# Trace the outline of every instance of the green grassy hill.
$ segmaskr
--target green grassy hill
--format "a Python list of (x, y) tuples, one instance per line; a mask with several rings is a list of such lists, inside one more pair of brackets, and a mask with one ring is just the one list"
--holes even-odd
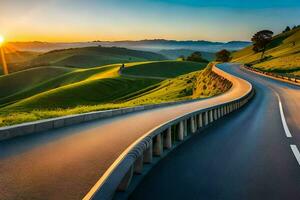
[(19, 92), (23, 90), (26, 90), (45, 81), (60, 75), (73, 71), (73, 69), (69, 68), (59, 67), (55, 67), (51, 66), (53, 67), (43, 67), (30, 69), (19, 72), (13, 73), (6, 76), (0, 76), (0, 99), (4, 97), (6, 97)]
[(233, 53), (233, 61), (238, 62), (252, 64), (256, 68), (265, 71), (281, 73), (286, 73), (298, 76), (300, 76), (300, 27), (295, 29), (291, 31), (274, 36), (272, 42), (268, 45), (267, 50), (265, 54), (265, 58), (261, 61), (261, 53), (255, 53), (252, 49), (252, 45), (240, 51)]
[[(126, 65), (125, 76), (120, 76), (118, 73), (121, 64), (110, 65), (88, 69), (63, 68), (51, 67), (34, 68), (9, 75), (0, 77), (1, 85), (11, 85), (5, 90), (13, 92), (4, 94), (0, 100), (0, 105), (12, 108), (25, 109), (65, 108), (70, 107), (74, 107), (80, 105), (93, 105), (101, 103), (113, 102), (117, 101), (117, 99), (157, 83), (161, 80), (147, 78), (147, 76), (158, 76), (173, 77), (199, 70), (206, 65), (200, 63), (173, 61), (156, 61), (154, 62), (131, 63)], [(34, 74), (34, 77), (40, 76), (40, 79), (36, 80), (28, 81), (26, 87), (19, 87), (18, 80), (24, 81), (31, 72), (36, 72), (42, 75)], [(60, 68), (62, 71), (58, 71), (51, 76), (45, 77), (49, 73)], [(134, 78), (126, 77), (126, 74), (141, 76), (141, 78)], [(15, 88), (14, 92), (9, 88)], [(9, 80), (8, 77), (15, 77)]]
[(114, 47), (97, 47), (73, 48), (72, 49), (56, 50), (45, 53), (38, 56), (26, 64), (35, 66), (40, 65), (45, 65), (66, 66), (86, 68), (87, 67), (93, 67), (103, 65), (119, 63), (136, 62), (144, 61), (165, 60), (166, 58), (162, 55), (150, 52), (132, 50), (124, 48)]
[(18, 101), (38, 94), (44, 92), (57, 88), (79, 82), (91, 78), (108, 71), (113, 69), (118, 66), (112, 65), (108, 65), (110, 66), (98, 67), (90, 69), (81, 69), (62, 67), (41, 67), (25, 70), (5, 76), (0, 76), (0, 88), (4, 91), (4, 95), (0, 97), (0, 107), (17, 102)]
[[(91, 111), (133, 106), (153, 103), (157, 103), (202, 97), (206, 97), (214, 95), (224, 91), (228, 88), (223, 85), (218, 83), (218, 79), (210, 74), (202, 74), (202, 70), (205, 68), (205, 64), (180, 61), (164, 61), (160, 62), (140, 62), (127, 64), (125, 71), (129, 72), (137, 77), (129, 77), (125, 74), (118, 74), (121, 64), (116, 64), (88, 69), (63, 68), (55, 67), (34, 68), (20, 72), (7, 76), (0, 76), (0, 80), (3, 85), (10, 81), (13, 88), (18, 86), (18, 79), (24, 79), (28, 74), (36, 70), (40, 70), (40, 74), (44, 70), (53, 71), (53, 76), (48, 76), (44, 79), (33, 80), (27, 83), (27, 86), (11, 92), (7, 89), (7, 94), (0, 99), (1, 108), (0, 109), (0, 126), (47, 118)], [(157, 75), (168, 77), (173, 77), (163, 80), (159, 80), (152, 77)], [(201, 81), (201, 84), (194, 84)], [(225, 80), (220, 79), (221, 82)]]
[[(5, 55), (6, 61), (9, 67), (10, 74), (12, 72), (14, 72), (19, 71), (25, 67), (24, 64), (25, 63), (37, 57), (40, 53), (36, 52), (15, 51), (14, 51), (10, 51), (12, 52), (6, 52)], [(2, 62), (0, 62), (0, 75), (3, 74), (2, 69)]]
[(183, 62), (173, 61), (162, 61), (160, 62), (147, 62), (145, 63), (143, 62), (139, 64), (127, 64), (125, 65), (125, 69), (121, 72), (125, 75), (135, 75), (146, 76), (163, 77), (172, 78), (182, 74), (185, 74), (194, 71), (196, 71), (203, 67), (207, 65), (207, 63), (188, 62), (188, 61)]

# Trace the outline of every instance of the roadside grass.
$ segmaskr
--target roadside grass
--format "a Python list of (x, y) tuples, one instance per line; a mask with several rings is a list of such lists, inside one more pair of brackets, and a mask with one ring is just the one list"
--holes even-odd
[(261, 60), (261, 53), (254, 53), (251, 46), (247, 47), (244, 49), (233, 53), (233, 61), (243, 63), (252, 64), (254, 68), (264, 71), (283, 73), (291, 74), (299, 77), (300, 71), (300, 28), (287, 32), (280, 34), (274, 37), (272, 42), (268, 45), (267, 50), (265, 54), (265, 59)]

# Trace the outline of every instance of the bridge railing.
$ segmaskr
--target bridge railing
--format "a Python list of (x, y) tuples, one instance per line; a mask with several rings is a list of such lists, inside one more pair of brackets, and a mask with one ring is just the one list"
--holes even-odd
[(255, 93), (251, 85), (251, 89), (243, 96), (237, 99), (204, 109), (198, 110), (179, 117), (154, 128), (139, 139), (124, 151), (120, 157), (115, 161), (84, 198), (86, 200), (90, 199), (101, 200), (106, 200), (111, 199), (123, 192), (127, 190), (131, 187), (132, 180), (137, 178), (142, 172), (143, 174), (146, 165), (151, 165), (153, 158), (160, 159), (163, 155), (182, 143), (189, 138), (196, 134), (199, 134), (205, 127), (209, 126), (216, 121), (244, 106), (253, 96)]

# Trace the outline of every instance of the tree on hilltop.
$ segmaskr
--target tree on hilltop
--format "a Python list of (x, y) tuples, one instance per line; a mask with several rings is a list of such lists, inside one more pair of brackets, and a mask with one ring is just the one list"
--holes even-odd
[(186, 60), (188, 61), (199, 62), (208, 62), (206, 59), (202, 58), (202, 56), (201, 52), (197, 51), (193, 53), (189, 56), (188, 56)]
[(177, 58), (183, 61), (187, 60), (186, 59), (184, 55), (182, 55)]
[(216, 61), (221, 62), (229, 62), (231, 59), (231, 52), (225, 49), (222, 50), (216, 53)]
[(284, 33), (289, 32), (291, 29), (288, 25), (283, 32)]
[(272, 31), (268, 30), (263, 30), (258, 32), (252, 37), (251, 41), (253, 42), (253, 49), (256, 53), (261, 52), (262, 52), (261, 59), (263, 59), (266, 49), (267, 45), (272, 41), (272, 37), (274, 33)]

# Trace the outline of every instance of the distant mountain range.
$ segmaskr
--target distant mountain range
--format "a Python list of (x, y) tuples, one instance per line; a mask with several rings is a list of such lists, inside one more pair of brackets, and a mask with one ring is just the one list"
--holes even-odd
[(44, 51), (42, 52), (60, 49), (85, 47), (96, 46), (102, 45), (100, 46), (110, 47), (114, 46), (123, 47), (139, 50), (157, 51), (169, 49), (186, 49), (202, 51), (210, 52), (214, 52), (218, 51), (222, 49), (227, 49), (232, 51), (241, 49), (251, 44), (251, 42), (245, 41), (216, 42), (206, 41), (201, 40), (197, 41), (188, 40), (186, 41), (169, 40), (161, 39), (156, 39), (152, 40), (127, 41), (102, 41), (84, 42), (62, 43), (36, 42), (38, 41), (32, 42), (12, 42), (8, 43), (16, 49), (20, 51)]

